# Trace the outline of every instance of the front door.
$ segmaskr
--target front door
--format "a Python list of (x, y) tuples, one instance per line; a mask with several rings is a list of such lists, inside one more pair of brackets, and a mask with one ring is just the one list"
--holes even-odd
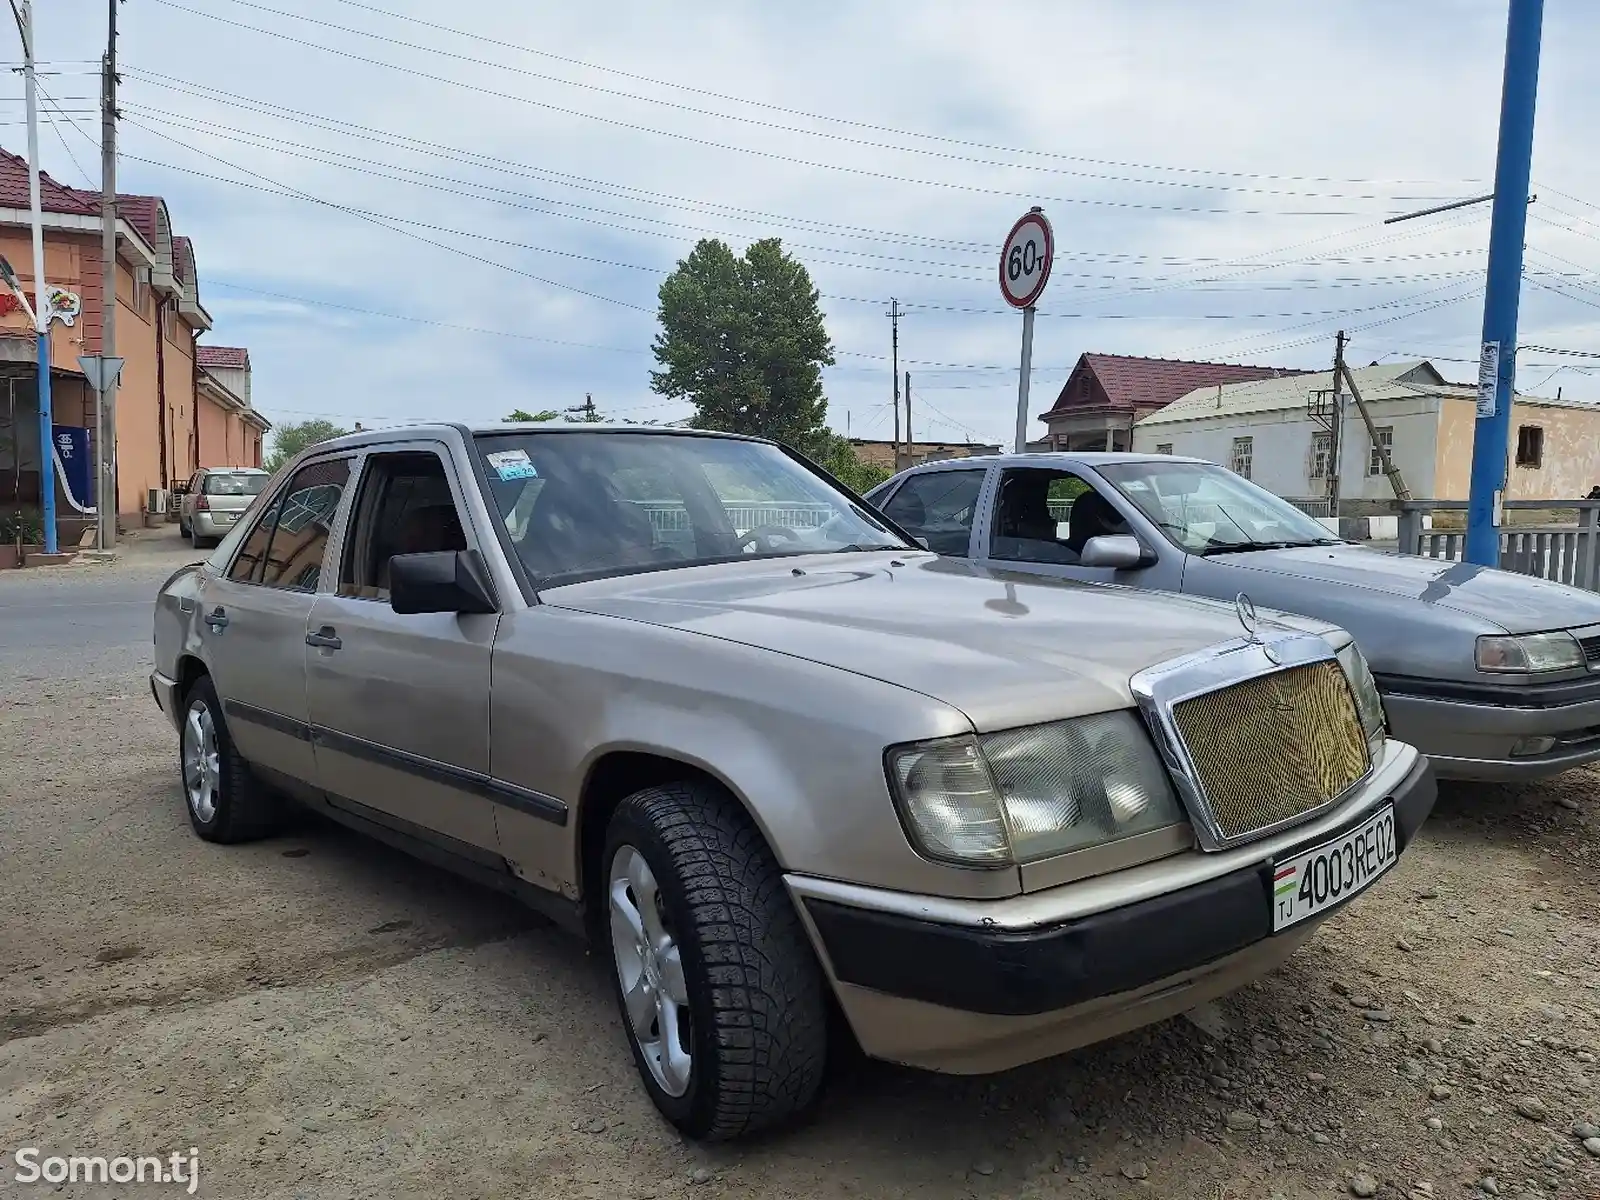
[(336, 588), (319, 596), (304, 634), (303, 652), (319, 782), (330, 802), (413, 836), (423, 836), (478, 859), (497, 846), (492, 804), (488, 801), (490, 660), (499, 615), (397, 614), (389, 604), (388, 563), (393, 555), (476, 547), (454, 471), (444, 447), (430, 442), (367, 457), (344, 545)]
[(304, 639), (329, 542), (350, 473), (349, 457), (312, 461), (301, 468), (257, 518), (224, 576), (206, 574), (199, 597), (206, 660), (223, 704), (230, 734), (240, 753), (251, 762), (309, 784), (317, 773), (309, 735), (305, 672), (303, 664)]
[(1087, 480), (1072, 471), (1056, 468), (1028, 467), (1002, 470), (987, 531), (980, 531), (981, 561), (993, 568), (1046, 577), (1135, 586), (1162, 586), (1152, 580), (1153, 567), (1128, 570), (1086, 566), (1079, 561), (1086, 543), (1094, 537), (1134, 533), (1122, 512)]

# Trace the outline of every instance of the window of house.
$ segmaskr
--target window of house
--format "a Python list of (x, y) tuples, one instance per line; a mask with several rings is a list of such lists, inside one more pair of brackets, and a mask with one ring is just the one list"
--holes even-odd
[(934, 471), (908, 477), (883, 509), (884, 513), (912, 535), (925, 539), (930, 549), (937, 553), (961, 557), (969, 556), (971, 532), (977, 503), (986, 471), (970, 469)]
[(434, 452), (404, 452), (372, 456), (368, 461), (345, 553), (338, 586), (339, 595), (357, 598), (387, 600), (389, 593), (389, 567), (392, 557), (405, 554), (466, 550), (465, 530), (442, 459)]
[(1393, 427), (1376, 427), (1375, 436), (1370, 450), (1367, 474), (1371, 476), (1383, 475), (1383, 455), (1392, 453), (1393, 435)]
[(1332, 474), (1332, 433), (1313, 433), (1311, 447), (1311, 460), (1310, 479), (1326, 479)]
[(317, 588), (332, 524), (349, 477), (349, 459), (335, 459), (311, 463), (297, 471), (287, 487), (261, 515), (229, 571), (229, 579), (313, 593)]
[(1172, 455), (1174, 451), (1174, 443), (1159, 443), (1156, 447), (1156, 453), (1163, 455)]
[(1523, 425), (1518, 428), (1517, 442), (1515, 462), (1517, 466), (1537, 469), (1542, 466), (1543, 444), (1543, 427)]
[(1233, 439), (1230, 466), (1233, 471), (1246, 479), (1251, 478), (1253, 461), (1253, 437), (1239, 437)]
[(150, 285), (151, 279), (149, 267), (139, 266), (134, 269), (133, 279), (132, 308), (142, 319), (149, 320)]

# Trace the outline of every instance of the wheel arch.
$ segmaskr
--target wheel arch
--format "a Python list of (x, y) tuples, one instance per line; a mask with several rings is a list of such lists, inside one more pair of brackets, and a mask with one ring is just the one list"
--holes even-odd
[(653, 748), (631, 747), (609, 749), (597, 755), (588, 766), (577, 805), (575, 846), (579, 905), (592, 917), (604, 887), (591, 886), (599, 876), (609, 820), (619, 804), (629, 796), (647, 788), (675, 782), (699, 781), (725, 794), (742, 809), (761, 834), (776, 859), (779, 851), (751, 804), (731, 782), (709, 766)]

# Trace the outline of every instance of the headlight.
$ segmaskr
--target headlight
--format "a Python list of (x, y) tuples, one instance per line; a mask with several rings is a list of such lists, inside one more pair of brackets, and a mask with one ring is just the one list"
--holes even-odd
[(1479, 636), (1476, 641), (1476, 666), (1481, 671), (1503, 673), (1529, 673), (1575, 669), (1585, 666), (1585, 658), (1581, 646), (1568, 631), (1515, 636)]
[(908, 835), (925, 856), (966, 866), (999, 867), (1032, 861), (1181, 823), (1186, 819), (1151, 743), (1137, 717), (1129, 710), (974, 737), (962, 737), (892, 748), (888, 755), (889, 775)]
[(1355, 643), (1351, 643), (1337, 653), (1337, 659), (1346, 677), (1355, 700), (1358, 715), (1367, 738), (1372, 763), (1376, 765), (1386, 738), (1386, 719), (1379, 691), (1367, 662)]

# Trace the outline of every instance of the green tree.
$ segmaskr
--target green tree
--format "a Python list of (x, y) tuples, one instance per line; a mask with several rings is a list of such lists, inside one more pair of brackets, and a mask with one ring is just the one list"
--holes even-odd
[(545, 422), (558, 420), (561, 414), (554, 410), (542, 410), (537, 413), (531, 413), (517, 407), (503, 419), (509, 423)]
[(272, 447), (267, 457), (265, 465), (268, 470), (274, 471), (309, 446), (345, 435), (349, 431), (327, 420), (318, 418), (296, 423), (289, 423), (277, 426), (273, 433)]
[(857, 454), (849, 439), (830, 430), (813, 457), (818, 464), (856, 493), (861, 494), (887, 479), (891, 475), (891, 470), (864, 462)]
[(772, 438), (810, 455), (822, 455), (830, 450), (821, 370), (835, 359), (818, 303), (819, 296), (804, 265), (784, 253), (778, 238), (754, 242), (740, 258), (721, 240), (703, 239), (664, 282), (659, 291), (660, 330), (651, 347), (661, 370), (651, 372), (652, 389), (668, 398), (689, 400), (696, 408), (693, 426)]

